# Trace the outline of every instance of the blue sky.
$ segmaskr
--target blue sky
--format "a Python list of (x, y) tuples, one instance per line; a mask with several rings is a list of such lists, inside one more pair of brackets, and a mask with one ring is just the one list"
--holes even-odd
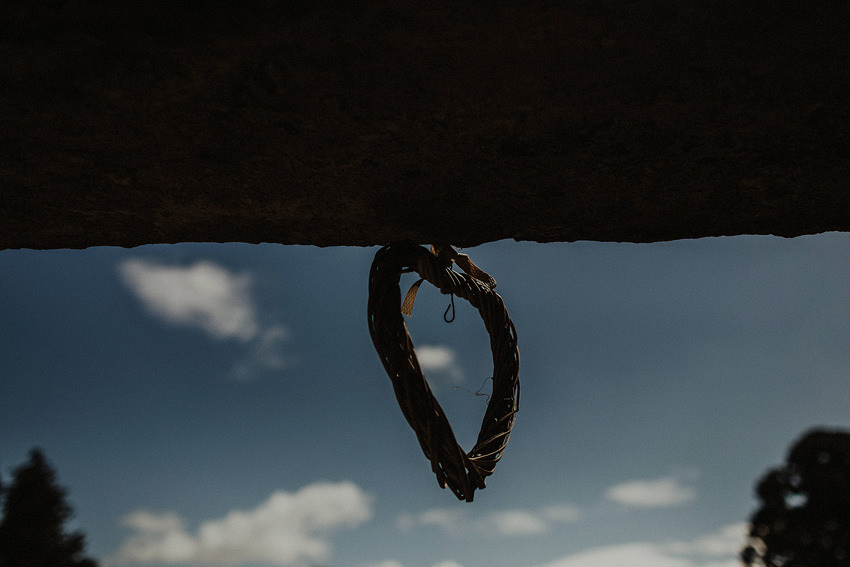
[[(46, 251), (0, 251), (0, 463), (5, 479), (35, 445), (43, 448), (69, 490), (77, 527), (86, 531), (90, 553), (108, 566), (191, 565), (200, 564), (359, 567), (614, 567), (731, 567), (744, 540), (745, 521), (754, 508), (752, 485), (767, 468), (781, 462), (789, 445), (811, 426), (849, 428), (850, 235), (834, 233), (790, 239), (749, 236), (650, 244), (497, 242), (463, 251), (495, 278), (518, 332), (523, 403), (504, 457), (473, 503), (459, 502), (438, 484), (401, 412), (369, 338), (366, 323), (367, 277), (376, 248), (321, 248), (233, 244), (190, 244)], [(448, 299), (425, 283), (408, 323), (428, 379), (465, 447), (472, 446), (487, 399), (475, 394), (492, 373), (487, 334), (476, 311), (459, 299), (454, 324), (442, 322)]]

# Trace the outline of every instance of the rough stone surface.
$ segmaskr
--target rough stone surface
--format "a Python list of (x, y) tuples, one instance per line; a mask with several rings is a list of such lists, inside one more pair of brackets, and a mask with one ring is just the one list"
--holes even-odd
[(844, 0), (575, 0), (475, 0), (456, 2), (209, 0), (204, 3), (167, 0), (4, 0), (0, 12), (0, 248), (70, 248), (189, 241), (230, 241), (320, 245), (374, 245), (402, 239), (469, 246), (503, 238), (543, 241), (647, 241), (748, 233), (791, 235), (850, 229), (850, 4)]

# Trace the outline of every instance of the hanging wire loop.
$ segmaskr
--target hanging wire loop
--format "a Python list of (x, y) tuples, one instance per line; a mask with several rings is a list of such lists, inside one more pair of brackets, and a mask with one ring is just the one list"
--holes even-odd
[[(388, 244), (377, 252), (371, 268), (369, 283), (368, 320), (370, 335), (384, 367), (392, 382), (396, 397), (405, 418), (415, 432), (421, 448), (428, 459), (441, 487), (449, 487), (459, 500), (473, 501), (474, 490), (485, 488), (485, 478), (494, 472), (496, 464), (502, 457), (517, 415), (520, 400), (519, 359), (516, 331), (500, 296), (494, 291), (495, 281), (471, 262), (465, 254), (457, 254), (450, 246), (432, 247), (432, 251), (408, 242)], [(489, 334), (494, 367), (493, 374), (493, 391), (485, 413), (475, 446), (467, 453), (459, 446), (446, 415), (434, 396), (421, 370), (412, 341), (402, 314), (399, 284), (402, 272), (414, 271), (445, 294), (454, 294), (470, 302), (478, 311)], [(405, 303), (408, 315), (413, 302), (409, 291)], [(452, 262), (461, 267), (466, 273), (452, 271)]]

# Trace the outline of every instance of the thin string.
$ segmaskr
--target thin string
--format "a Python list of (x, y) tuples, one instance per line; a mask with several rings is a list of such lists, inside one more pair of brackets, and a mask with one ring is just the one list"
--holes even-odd
[[(451, 300), (449, 305), (444, 313), (443, 318), (446, 323), (451, 323), (455, 320), (455, 316), (454, 295), (453, 292), (450, 296)], [(449, 320), (448, 315), (449, 311), (451, 311), (451, 317)]]

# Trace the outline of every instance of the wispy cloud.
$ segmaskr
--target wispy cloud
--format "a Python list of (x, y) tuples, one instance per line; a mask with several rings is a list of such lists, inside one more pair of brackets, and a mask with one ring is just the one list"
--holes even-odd
[(725, 526), (715, 532), (687, 541), (678, 541), (667, 544), (665, 548), (668, 552), (686, 555), (696, 555), (712, 557), (719, 557), (740, 551), (744, 544), (749, 531), (747, 523), (737, 523)]
[(692, 487), (685, 485), (682, 479), (677, 476), (666, 476), (661, 478), (638, 480), (633, 480), (613, 486), (607, 490), (604, 495), (606, 499), (625, 506), (649, 508), (678, 506), (693, 501), (696, 497), (696, 490)]
[(441, 345), (421, 345), (416, 348), (416, 355), (423, 373), (446, 377), (450, 379), (454, 384), (459, 384), (463, 382), (463, 373), (461, 367), (457, 364), (455, 351), (449, 347)]
[(542, 567), (612, 567), (618, 565), (627, 565), (631, 567), (692, 567), (694, 564), (687, 560), (679, 557), (672, 557), (666, 554), (656, 545), (648, 543), (630, 543), (596, 548), (560, 558), (550, 563), (546, 564)]
[(249, 355), (244, 359), (236, 363), (233, 368), (233, 375), (240, 380), (248, 380), (257, 375), (258, 371), (267, 370), (277, 371), (286, 369), (291, 363), (291, 359), (283, 354), (285, 345), (290, 335), (288, 330), (281, 325), (272, 325), (261, 332), (251, 345)]
[(525, 510), (507, 510), (495, 512), (484, 517), (482, 524), (482, 528), (488, 532), (503, 535), (512, 535), (517, 536), (528, 535), (532, 535), (544, 533), (549, 530), (549, 524), (541, 514)]
[[(370, 563), (365, 566), (367, 567), (405, 567), (400, 561), (389, 559), (391, 560), (386, 560), (375, 563)], [(453, 560), (444, 560), (436, 563), (431, 567), (463, 567), (461, 564)]]
[(156, 514), (146, 511), (138, 511), (124, 517), (124, 524), (134, 532), (108, 563), (118, 565), (163, 564), (239, 564), (262, 562), (277, 565), (305, 565), (311, 562), (327, 561), (331, 556), (330, 533), (341, 528), (355, 528), (372, 517), (371, 500), (356, 484), (348, 482), (336, 483), (313, 483), (293, 493), (278, 490), (256, 509), (245, 511), (235, 510), (220, 518), (203, 522), (194, 533), (190, 533), (184, 520), (175, 513)]
[(457, 509), (439, 508), (424, 511), (415, 517), (415, 522), (423, 526), (431, 526), (440, 528), (447, 532), (452, 530), (465, 521), (466, 517), (465, 511)]
[(210, 261), (200, 261), (190, 266), (174, 266), (141, 259), (129, 259), (119, 265), (118, 270), (123, 282), (152, 315), (170, 324), (197, 329), (217, 340), (235, 340), (244, 344), (248, 350), (248, 356), (234, 365), (233, 374), (237, 379), (246, 380), (256, 375), (259, 370), (282, 370), (290, 362), (282, 353), (284, 344), (289, 338), (289, 331), (279, 323), (265, 323), (260, 320), (252, 293), (253, 278), (250, 274), (236, 274)]
[(570, 504), (549, 505), (540, 510), (516, 509), (498, 510), (478, 516), (467, 510), (443, 508), (430, 509), (418, 514), (402, 514), (398, 517), (397, 524), (402, 531), (407, 531), (422, 527), (434, 527), (447, 534), (458, 535), (473, 534), (498, 537), (503, 536), (513, 536), (517, 537), (538, 535), (549, 532), (555, 524), (571, 523), (581, 518), (581, 510)]
[(615, 565), (627, 565), (631, 567), (740, 567), (738, 553), (744, 544), (747, 529), (743, 522), (722, 527), (715, 532), (692, 540), (659, 543), (639, 542), (600, 547), (565, 556), (539, 567), (609, 567)]
[(372, 562), (365, 565), (364, 567), (404, 567), (401, 562), (393, 559), (387, 559), (389, 560), (384, 560), (376, 562)]
[(577, 506), (566, 503), (561, 504), (556, 504), (545, 506), (540, 512), (543, 518), (551, 522), (560, 523), (571, 523), (580, 520), (582, 516), (582, 512)]

